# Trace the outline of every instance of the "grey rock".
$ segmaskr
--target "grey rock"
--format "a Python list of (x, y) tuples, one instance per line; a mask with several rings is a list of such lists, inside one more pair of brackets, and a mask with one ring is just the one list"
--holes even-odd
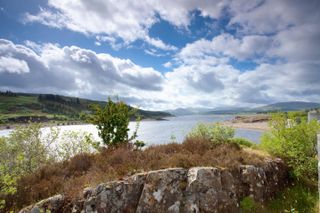
[(279, 159), (273, 160), (266, 160), (264, 166), (243, 165), (236, 169), (229, 169), (209, 167), (196, 167), (188, 169), (180, 168), (173, 168), (160, 170), (137, 174), (120, 181), (113, 181), (101, 184), (94, 188), (87, 188), (83, 190), (83, 197), (71, 203), (66, 204), (65, 198), (61, 195), (57, 195), (30, 206), (20, 211), (22, 213), (35, 213), (48, 211), (53, 212), (96, 213), (116, 213), (120, 212), (131, 213), (135, 212), (139, 213), (150, 212), (171, 212), (173, 213), (186, 212), (194, 213), (203, 212), (235, 213), (240, 212), (239, 204), (242, 198), (249, 196), (253, 197), (257, 202), (263, 202), (271, 198), (278, 192), (284, 188), (287, 183), (288, 177), (288, 170), (284, 163)]

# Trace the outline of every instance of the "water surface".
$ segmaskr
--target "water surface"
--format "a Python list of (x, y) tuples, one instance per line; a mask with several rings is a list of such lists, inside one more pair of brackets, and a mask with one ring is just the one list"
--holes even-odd
[[(160, 144), (164, 144), (169, 143), (173, 141), (173, 138), (177, 142), (182, 142), (185, 137), (188, 133), (194, 127), (199, 123), (210, 123), (222, 121), (231, 119), (234, 117), (230, 115), (191, 115), (189, 116), (183, 116), (171, 117), (164, 121), (141, 121), (138, 131), (138, 139), (144, 141), (147, 145)], [(250, 140), (256, 143), (260, 143), (260, 137), (264, 131), (244, 129), (236, 129), (236, 137), (242, 137)], [(71, 125), (67, 126), (58, 126), (63, 131), (73, 130), (78, 131), (85, 131), (91, 133), (95, 139), (99, 139), (96, 127), (92, 125)], [(8, 136), (11, 130), (0, 130), (0, 136)], [(136, 122), (130, 122), (129, 126), (130, 130), (130, 133), (132, 133), (136, 126)], [(49, 128), (43, 128), (45, 132)]]

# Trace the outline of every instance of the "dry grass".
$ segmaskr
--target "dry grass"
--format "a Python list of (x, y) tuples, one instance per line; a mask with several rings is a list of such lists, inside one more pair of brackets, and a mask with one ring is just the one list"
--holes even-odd
[(241, 164), (245, 164), (262, 165), (264, 160), (265, 156), (254, 152), (250, 152), (241, 148), (236, 144), (226, 144), (214, 145), (208, 141), (200, 138), (187, 138), (183, 144), (172, 144), (152, 146), (147, 148), (143, 151), (134, 151), (126, 147), (120, 147), (113, 150), (107, 149), (97, 154), (85, 154), (76, 156), (68, 161), (45, 166), (32, 175), (25, 176), (19, 181), (17, 194), (7, 201), (18, 209), (22, 207), (58, 193), (63, 193), (71, 199), (78, 196), (84, 187), (94, 186), (100, 183), (129, 176), (135, 173), (172, 167), (182, 167), (187, 168), (197, 166), (212, 166), (230, 168), (234, 168)]

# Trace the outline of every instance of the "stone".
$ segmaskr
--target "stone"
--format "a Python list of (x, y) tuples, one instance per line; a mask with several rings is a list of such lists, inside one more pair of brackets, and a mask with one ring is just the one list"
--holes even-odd
[(83, 197), (71, 203), (67, 203), (63, 195), (57, 195), (30, 206), (20, 211), (21, 213), (56, 212), (91, 213), (116, 213), (120, 212), (131, 213), (135, 212), (139, 213), (150, 212), (169, 212), (173, 213), (184, 212), (197, 213), (204, 212), (235, 213), (240, 212), (239, 202), (245, 197), (250, 196), (258, 202), (263, 202), (272, 198), (275, 194), (283, 189), (287, 183), (288, 177), (288, 170), (284, 163), (279, 159), (267, 160), (262, 166), (243, 165), (235, 169), (230, 169), (210, 167), (196, 167), (188, 169), (180, 168), (172, 168), (147, 172), (133, 175), (123, 180), (107, 182), (99, 185), (93, 188), (85, 188), (82, 195)]

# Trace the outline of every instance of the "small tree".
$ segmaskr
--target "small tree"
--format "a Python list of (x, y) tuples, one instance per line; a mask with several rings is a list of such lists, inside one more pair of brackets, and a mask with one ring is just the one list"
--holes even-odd
[(316, 136), (320, 129), (320, 125), (314, 120), (308, 123), (305, 118), (299, 119), (296, 118), (298, 117), (294, 114), (285, 115), (287, 114), (278, 113), (280, 114), (274, 114), (270, 122), (271, 131), (264, 134), (262, 138), (261, 146), (268, 151), (273, 154), (281, 157), (286, 160), (289, 166), (293, 168), (293, 173), (297, 178), (302, 179), (306, 178), (316, 180), (317, 174), (317, 160), (316, 156), (317, 154), (316, 145), (317, 141)]
[(97, 126), (99, 135), (103, 141), (104, 145), (111, 146), (116, 146), (120, 144), (126, 144), (128, 143), (137, 137), (137, 128), (131, 137), (129, 137), (129, 127), (128, 129), (130, 118), (135, 112), (134, 110), (130, 110), (128, 106), (122, 101), (114, 102), (109, 98), (105, 106), (102, 106), (97, 104), (90, 106), (93, 112), (93, 116), (90, 117), (88, 121)]

